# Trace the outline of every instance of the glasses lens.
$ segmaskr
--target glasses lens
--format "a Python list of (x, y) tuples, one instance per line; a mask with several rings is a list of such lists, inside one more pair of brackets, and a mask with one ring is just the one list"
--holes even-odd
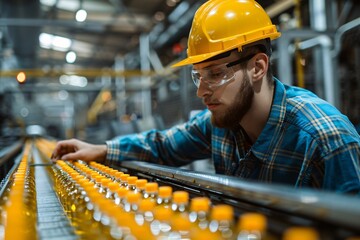
[(196, 86), (197, 87), (199, 87), (200, 83), (200, 77), (201, 77), (199, 72), (195, 71), (197, 70), (192, 70), (191, 76), (192, 74), (192, 79), (194, 83)]
[(192, 70), (192, 78), (196, 86), (199, 87), (200, 83), (200, 81), (207, 84), (210, 88), (220, 86), (231, 80), (234, 76), (234, 72), (232, 68), (231, 67), (229, 68), (225, 66), (227, 65), (220, 65), (222, 66), (217, 66), (213, 68), (205, 69), (201, 69), (200, 71), (196, 70)]

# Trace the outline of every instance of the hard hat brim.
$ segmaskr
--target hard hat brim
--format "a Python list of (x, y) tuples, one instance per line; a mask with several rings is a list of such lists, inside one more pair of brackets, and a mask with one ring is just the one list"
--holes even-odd
[(221, 53), (225, 51), (219, 51), (215, 52), (209, 53), (193, 56), (188, 57), (172, 65), (171, 67), (178, 67), (193, 64), (199, 63), (204, 61)]

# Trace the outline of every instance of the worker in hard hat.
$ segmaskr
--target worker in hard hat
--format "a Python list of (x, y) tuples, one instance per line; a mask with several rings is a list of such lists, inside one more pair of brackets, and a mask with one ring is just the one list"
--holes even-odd
[(93, 145), (73, 139), (59, 142), (53, 154), (53, 159), (81, 159), (85, 161), (104, 161), (109, 164), (120, 162), (126, 160), (138, 160), (177, 166), (184, 165), (196, 160), (209, 158), (213, 160), (216, 173), (235, 176), (260, 182), (286, 184), (299, 188), (306, 187), (322, 189), (344, 193), (360, 192), (360, 138), (351, 122), (335, 108), (309, 91), (296, 87), (285, 85), (273, 76), (270, 63), (271, 51), (271, 40), (278, 38), (280, 34), (262, 7), (253, 0), (210, 0), (203, 4), (195, 14), (188, 40), (187, 58), (174, 65), (176, 67), (193, 64), (192, 78), (197, 88), (197, 96), (202, 99), (207, 108), (187, 122), (164, 131), (152, 130), (138, 134), (124, 136), (107, 142), (103, 145)]

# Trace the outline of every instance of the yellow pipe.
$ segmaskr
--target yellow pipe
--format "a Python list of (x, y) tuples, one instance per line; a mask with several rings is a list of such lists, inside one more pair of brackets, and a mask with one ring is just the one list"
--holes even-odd
[[(302, 55), (301, 51), (298, 50), (298, 46), (299, 40), (296, 40), (295, 43), (296, 48), (295, 53), (296, 76), (298, 80), (297, 85), (300, 87), (305, 88), (304, 68), (302, 63), (303, 59), (303, 55)], [(297, 28), (301, 28), (302, 27), (301, 14), (301, 10), (300, 5), (301, 7), (301, 0), (296, 0), (295, 10), (294, 11), (296, 22), (296, 26)]]

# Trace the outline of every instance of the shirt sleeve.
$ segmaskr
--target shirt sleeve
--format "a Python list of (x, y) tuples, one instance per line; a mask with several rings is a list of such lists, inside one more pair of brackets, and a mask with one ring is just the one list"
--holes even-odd
[(338, 192), (343, 193), (354, 193), (360, 196), (360, 149), (358, 143), (349, 143), (340, 148), (337, 149), (329, 154), (325, 158), (325, 175), (323, 185), (323, 189), (334, 189)]
[(174, 166), (179, 166), (187, 164), (192, 161), (211, 157), (211, 132), (210, 113), (206, 110), (201, 112), (190, 120), (190, 121), (180, 125), (175, 126), (169, 129), (160, 131), (155, 129), (136, 134), (132, 134), (118, 137), (112, 140), (106, 142), (107, 146), (107, 158), (106, 162), (109, 164), (113, 164), (117, 162), (129, 160), (143, 161)]

